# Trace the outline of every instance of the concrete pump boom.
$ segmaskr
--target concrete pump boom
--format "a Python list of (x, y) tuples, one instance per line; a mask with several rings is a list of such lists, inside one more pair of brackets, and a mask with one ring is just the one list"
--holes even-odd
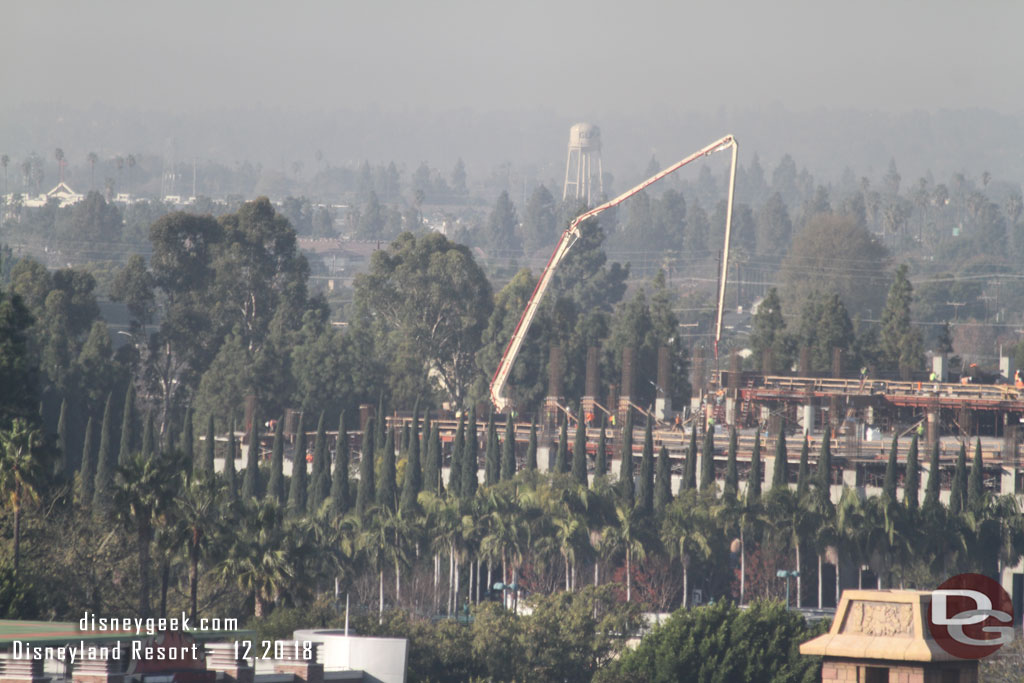
[(732, 148), (732, 155), (726, 213), (725, 239), (720, 274), (714, 350), (717, 359), (721, 331), (729, 250), (738, 147), (737, 142), (733, 136), (727, 135), (663, 170), (615, 198), (577, 216), (563, 233), (540, 277), (497, 367), (490, 385), (490, 396), (495, 407), (503, 412), (510, 402), (504, 391), (512, 368), (556, 268), (564, 259), (569, 250), (581, 236), (579, 227), (583, 221), (619, 204), (670, 174), (697, 159), (728, 148)]

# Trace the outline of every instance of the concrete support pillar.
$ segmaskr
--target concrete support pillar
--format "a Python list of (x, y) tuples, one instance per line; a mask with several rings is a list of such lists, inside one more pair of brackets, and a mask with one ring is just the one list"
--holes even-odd
[(548, 391), (545, 401), (542, 419), (542, 431), (546, 434), (553, 433), (558, 423), (560, 410), (559, 406), (564, 402), (563, 389), (563, 379), (564, 371), (562, 350), (560, 346), (555, 345), (550, 348), (548, 367)]
[(595, 426), (600, 424), (600, 416), (596, 407), (599, 384), (599, 352), (597, 347), (590, 347), (587, 354), (585, 382), (585, 394), (581, 400), (581, 408), (582, 416), (585, 420), (589, 415), (594, 417), (588, 426)]
[(657, 383), (655, 405), (655, 415), (656, 419), (663, 421), (671, 417), (673, 410), (671, 402), (671, 364), (669, 351), (667, 347), (661, 346), (658, 351), (657, 374)]

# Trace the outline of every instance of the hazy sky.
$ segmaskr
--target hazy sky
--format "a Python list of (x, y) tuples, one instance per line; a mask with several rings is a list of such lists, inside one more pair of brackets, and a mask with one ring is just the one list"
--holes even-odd
[(84, 105), (96, 102), (187, 112), (254, 103), (316, 111), (342, 107), (440, 111), (467, 106), (481, 111), (543, 108), (580, 118), (662, 109), (696, 110), (777, 105), (796, 111), (824, 106), (890, 110), (985, 107), (1008, 113), (1024, 112), (1024, 89), (1019, 87), (1024, 2), (1018, 0), (966, 2), (959, 0), (903, 1), (898, 0), (677, 2), (641, 0), (594, 0), (583, 2), (411, 0), (340, 2), (143, 2), (133, 1), (47, 2), (17, 0), (5, 4), (0, 79), (9, 105), (45, 101)]

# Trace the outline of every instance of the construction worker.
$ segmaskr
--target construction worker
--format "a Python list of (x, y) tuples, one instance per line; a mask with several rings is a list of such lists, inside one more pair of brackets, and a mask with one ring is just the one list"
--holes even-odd
[(1017, 389), (1024, 389), (1024, 380), (1022, 380), (1020, 369), (1016, 369), (1014, 376), (1014, 384)]

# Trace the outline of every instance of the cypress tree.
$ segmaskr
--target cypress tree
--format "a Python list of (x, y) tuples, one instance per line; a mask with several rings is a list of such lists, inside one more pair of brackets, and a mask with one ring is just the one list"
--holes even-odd
[(485, 484), (489, 486), (497, 483), (500, 479), (500, 453), (493, 413), (493, 408), (489, 413), (486, 432), (485, 473)]
[(646, 515), (653, 513), (654, 505), (653, 500), (654, 490), (653, 420), (648, 418), (645, 430), (641, 461), (640, 478), (640, 484), (636, 503), (637, 509)]
[(387, 431), (387, 437), (381, 455), (379, 484), (377, 488), (376, 502), (378, 506), (394, 511), (397, 505), (398, 499), (395, 448), (395, 430), (393, 426)]
[(556, 451), (555, 463), (553, 469), (555, 473), (564, 473), (569, 472), (567, 435), (567, 419), (563, 416), (560, 428), (559, 435)]
[(439, 496), (445, 496), (446, 492), (443, 477), (444, 454), (440, 434), (440, 427), (437, 420), (431, 422), (430, 445), (428, 453), (434, 462), (436, 471), (436, 491)]
[(969, 476), (968, 487), (968, 508), (975, 513), (979, 512), (983, 506), (984, 502), (984, 494), (983, 463), (980, 437), (977, 437), (975, 447), (972, 464)]
[(81, 461), (81, 467), (77, 484), (77, 498), (80, 506), (87, 508), (91, 505), (95, 481), (96, 467), (95, 453), (93, 449), (93, 419), (90, 415), (87, 422)]
[(111, 438), (112, 406), (112, 395), (108, 394), (107, 400), (102, 420), (96, 470), (93, 488), (93, 498), (92, 503), (94, 510), (102, 510), (109, 501), (116, 463), (114, 457), (113, 446)]
[(894, 434), (889, 453), (883, 483), (883, 494), (888, 497), (889, 501), (895, 503), (897, 500), (897, 485), (898, 481), (897, 477), (898, 457), (898, 434)]
[(515, 439), (513, 418), (510, 413), (507, 418), (504, 439), (502, 446), (501, 469), (500, 475), (502, 480), (508, 480), (513, 478), (516, 472)]
[(798, 470), (797, 497), (801, 498), (807, 493), (809, 486), (809, 438), (805, 431), (802, 442)]
[(401, 439), (398, 451), (400, 454), (407, 455), (410, 446), (411, 438), (410, 426), (406, 423), (403, 427), (401, 434)]
[(762, 486), (761, 439), (760, 428), (756, 428), (751, 458), (751, 463), (747, 485), (747, 499), (748, 503), (757, 501), (761, 498)]
[(344, 421), (344, 411), (339, 417), (338, 435), (336, 445), (336, 454), (334, 460), (334, 468), (332, 473), (330, 494), (332, 514), (337, 518), (345, 514), (350, 509), (349, 468), (349, 451), (348, 436)]
[(260, 494), (259, 452), (260, 448), (259, 439), (259, 418), (254, 409), (248, 436), (248, 445), (245, 470), (242, 484), (241, 495), (244, 500), (258, 498)]
[(181, 438), (182, 450), (184, 461), (184, 466), (188, 477), (191, 479), (195, 466), (193, 412), (190, 404), (186, 410), (183, 427), (183, 433)]
[(363, 439), (361, 447), (360, 472), (359, 484), (357, 489), (356, 512), (361, 519), (365, 519), (365, 514), (375, 500), (375, 467), (374, 463), (375, 439), (375, 428), (374, 417), (367, 420), (363, 434)]
[(535, 419), (531, 419), (531, 428), (524, 468), (528, 471), (537, 471), (537, 436)]
[(276, 421), (273, 441), (269, 479), (267, 487), (267, 498), (272, 501), (282, 506), (286, 503), (283, 468), (284, 456), (284, 444), (283, 429), (284, 417)]
[(175, 450), (175, 431), (173, 428), (172, 423), (173, 413), (168, 412), (166, 423), (166, 428), (164, 431), (162, 442), (159, 447), (159, 452), (165, 454), (172, 454)]
[(471, 410), (466, 436), (464, 452), (462, 460), (463, 469), (461, 487), (461, 493), (464, 498), (472, 498), (476, 494), (478, 486), (478, 437), (475, 410)]
[(422, 473), (421, 469), (418, 427), (419, 419), (418, 402), (415, 407), (406, 465), (402, 488), (401, 509), (409, 511), (415, 510), (417, 505), (417, 497), (422, 488)]
[(599, 477), (604, 477), (608, 472), (607, 449), (605, 429), (606, 418), (602, 415), (600, 423), (600, 428), (595, 463), (595, 480)]
[(956, 463), (951, 489), (949, 503), (949, 509), (952, 514), (957, 515), (961, 514), (965, 509), (964, 504), (967, 498), (967, 489), (966, 446), (965, 441), (961, 441)]
[(211, 413), (208, 418), (206, 437), (200, 471), (205, 474), (212, 477), (215, 473), (215, 425), (213, 416)]
[(326, 437), (324, 411), (320, 413), (314, 444), (311, 474), (308, 484), (308, 506), (309, 512), (313, 513), (317, 511), (329, 495), (330, 483), (329, 473), (330, 468)]
[(735, 498), (738, 494), (737, 448), (737, 432), (735, 426), (731, 426), (730, 430), (728, 446), (726, 471), (723, 489), (723, 495), (730, 498)]
[(774, 460), (773, 481), (772, 488), (788, 488), (788, 457), (786, 440), (784, 430), (781, 425), (777, 436)]
[(124, 403), (121, 430), (120, 448), (118, 454), (118, 464), (123, 465), (127, 463), (134, 445), (134, 426), (135, 422), (134, 399), (133, 384), (129, 381)]
[(696, 471), (697, 447), (696, 423), (695, 423), (691, 430), (690, 440), (684, 465), (684, 475), (681, 489), (696, 489), (697, 485)]
[(230, 500), (236, 500), (238, 496), (238, 490), (236, 469), (235, 462), (236, 453), (235, 430), (235, 425), (232, 420), (228, 436), (228, 445), (227, 452), (224, 459), (223, 478), (225, 483), (225, 491)]
[(706, 490), (713, 489), (715, 484), (714, 473), (714, 431), (710, 426), (705, 435), (702, 452), (701, 475), (700, 490)]
[(623, 428), (619, 482), (620, 496), (628, 508), (632, 508), (635, 503), (635, 489), (633, 459), (633, 440), (632, 436), (633, 426), (632, 411), (628, 410), (626, 415), (625, 424)]
[(663, 444), (660, 449), (657, 464), (656, 480), (654, 498), (654, 506), (657, 511), (662, 511), (666, 506), (672, 502), (671, 481), (671, 470), (668, 450)]
[(462, 461), (465, 454), (465, 412), (460, 417), (455, 437), (453, 443), (449, 468), (449, 482), (448, 486), (449, 492), (454, 498), (461, 498), (463, 469)]
[(69, 445), (67, 427), (67, 402), (65, 397), (61, 402), (57, 430), (57, 446), (61, 454), (60, 458), (57, 462), (55, 470), (55, 474), (60, 479), (72, 477), (72, 465)]
[(831, 479), (831, 436), (830, 427), (826, 426), (823, 434), (821, 447), (818, 459), (818, 483), (822, 491), (827, 495), (830, 493)]
[(300, 413), (298, 420), (298, 425), (296, 437), (296, 442), (287, 506), (289, 512), (297, 517), (305, 513), (307, 506), (308, 478), (307, 461), (307, 443), (304, 422), (304, 414)]
[(143, 458), (148, 459), (153, 457), (155, 453), (155, 447), (154, 426), (152, 412), (147, 410), (143, 431), (142, 444), (141, 450)]
[(385, 405), (382, 391), (379, 396), (379, 401), (377, 413), (377, 431), (375, 434), (375, 443), (378, 447), (386, 441), (386, 431), (387, 421), (385, 413)]
[(925, 508), (939, 505), (940, 481), (941, 477), (940, 464), (940, 454), (939, 439), (936, 438), (934, 441), (929, 464), (929, 474), (927, 482), (924, 503)]
[(918, 436), (914, 433), (909, 450), (906, 463), (906, 471), (904, 483), (904, 502), (909, 509), (917, 509), (919, 505), (919, 497), (920, 473), (918, 459)]
[(441, 480), (441, 473), (443, 465), (441, 458), (441, 451), (437, 421), (431, 422), (428, 411), (424, 421), (423, 432), (426, 436), (425, 457), (423, 471), (423, 488), (438, 496), (442, 495)]
[(574, 439), (572, 469), (572, 475), (576, 482), (585, 487), (588, 483), (587, 470), (586, 447), (586, 429), (584, 420), (578, 420)]

